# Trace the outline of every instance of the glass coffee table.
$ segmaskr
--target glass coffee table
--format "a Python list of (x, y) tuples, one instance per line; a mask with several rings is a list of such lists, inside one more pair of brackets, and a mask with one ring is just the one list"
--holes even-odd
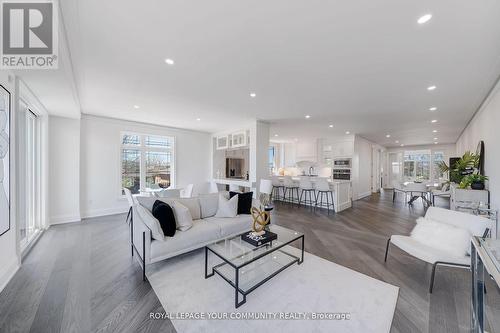
[[(205, 278), (209, 278), (216, 273), (231, 285), (235, 290), (235, 308), (237, 308), (246, 302), (246, 296), (260, 286), (285, 269), (296, 263), (300, 265), (304, 259), (304, 234), (299, 232), (275, 225), (270, 225), (268, 230), (277, 234), (277, 239), (263, 245), (257, 247), (252, 245), (241, 239), (241, 235), (225, 239), (205, 247)], [(296, 241), (301, 241), (301, 253), (300, 258), (286, 250), (285, 246)], [(223, 261), (211, 267), (211, 272), (208, 274), (209, 258), (210, 252)], [(242, 301), (239, 301), (239, 293), (243, 296)]]

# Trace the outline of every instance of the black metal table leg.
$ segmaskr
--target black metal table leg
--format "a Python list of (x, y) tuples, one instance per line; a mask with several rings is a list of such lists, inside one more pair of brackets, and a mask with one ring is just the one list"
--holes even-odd
[(303, 235), (301, 238), (301, 259), (298, 263), (299, 265), (303, 263), (304, 259), (304, 250), (305, 252), (304, 245), (304, 241), (305, 239)]
[(237, 308), (246, 303), (246, 296), (245, 294), (241, 294), (243, 295), (243, 299), (240, 303), (239, 300), (239, 268), (236, 268), (235, 271), (235, 308)]
[(213, 267), (210, 274), (208, 274), (208, 247), (205, 247), (205, 279), (206, 279), (214, 275), (215, 274), (213, 270)]

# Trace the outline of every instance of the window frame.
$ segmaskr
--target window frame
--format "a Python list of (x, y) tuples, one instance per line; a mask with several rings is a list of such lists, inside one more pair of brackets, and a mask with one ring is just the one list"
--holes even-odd
[[(125, 197), (122, 190), (122, 169), (123, 149), (138, 150), (140, 155), (140, 163), (139, 170), (140, 176), (139, 185), (139, 194), (145, 190), (146, 180), (146, 152), (155, 152), (159, 153), (164, 152), (171, 152), (170, 173), (170, 187), (175, 188), (176, 186), (176, 137), (171, 135), (147, 133), (143, 133), (131, 131), (121, 131), (119, 135), (119, 196), (123, 198)], [(171, 147), (170, 148), (146, 146), (145, 139), (147, 136), (168, 138), (171, 143)], [(131, 144), (123, 144), (123, 135), (132, 135), (139, 136), (139, 145)]]

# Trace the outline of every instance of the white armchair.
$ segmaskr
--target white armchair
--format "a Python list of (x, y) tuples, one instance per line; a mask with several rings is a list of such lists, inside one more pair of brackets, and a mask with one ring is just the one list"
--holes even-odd
[(429, 207), (427, 211), (423, 222), (419, 222), (412, 232), (411, 236), (396, 235), (392, 235), (387, 242), (384, 261), (387, 261), (390, 244), (393, 244), (405, 252), (417, 258), (433, 265), (430, 281), (429, 292), (432, 293), (436, 266), (441, 265), (469, 268), (471, 263), (470, 254), (470, 238), (473, 236), (486, 236), (493, 227), (493, 221), (487, 218), (441, 208)]

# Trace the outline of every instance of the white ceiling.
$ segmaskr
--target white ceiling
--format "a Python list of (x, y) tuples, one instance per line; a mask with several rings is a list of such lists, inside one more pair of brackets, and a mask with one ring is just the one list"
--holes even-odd
[[(75, 74), (76, 86), (82, 112), (86, 113), (213, 132), (234, 128), (251, 119), (257, 118), (270, 121), (272, 134), (279, 134), (280, 138), (318, 137), (343, 134), (347, 129), (385, 146), (395, 145), (395, 139), (407, 145), (432, 143), (435, 136), (440, 143), (454, 142), (500, 74), (500, 2), (495, 0), (472, 1), (467, 0), (417, 1), (385, 0), (340, 1), (306, 0), (243, 1), (225, 0), (200, 1), (60, 0)], [(61, 87), (55, 83), (52, 93), (43, 88), (39, 99), (53, 101), (46, 107), (60, 115), (62, 107), (54, 103)], [(418, 25), (416, 19), (427, 12), (434, 16), (427, 24)], [(175, 66), (165, 65), (164, 58), (174, 59)], [(431, 92), (426, 89), (432, 83), (438, 88)], [(432, 105), (438, 107), (436, 112), (427, 111)], [(250, 98), (250, 92), (256, 92), (256, 98)], [(431, 124), (431, 119), (437, 119), (439, 123)]]

